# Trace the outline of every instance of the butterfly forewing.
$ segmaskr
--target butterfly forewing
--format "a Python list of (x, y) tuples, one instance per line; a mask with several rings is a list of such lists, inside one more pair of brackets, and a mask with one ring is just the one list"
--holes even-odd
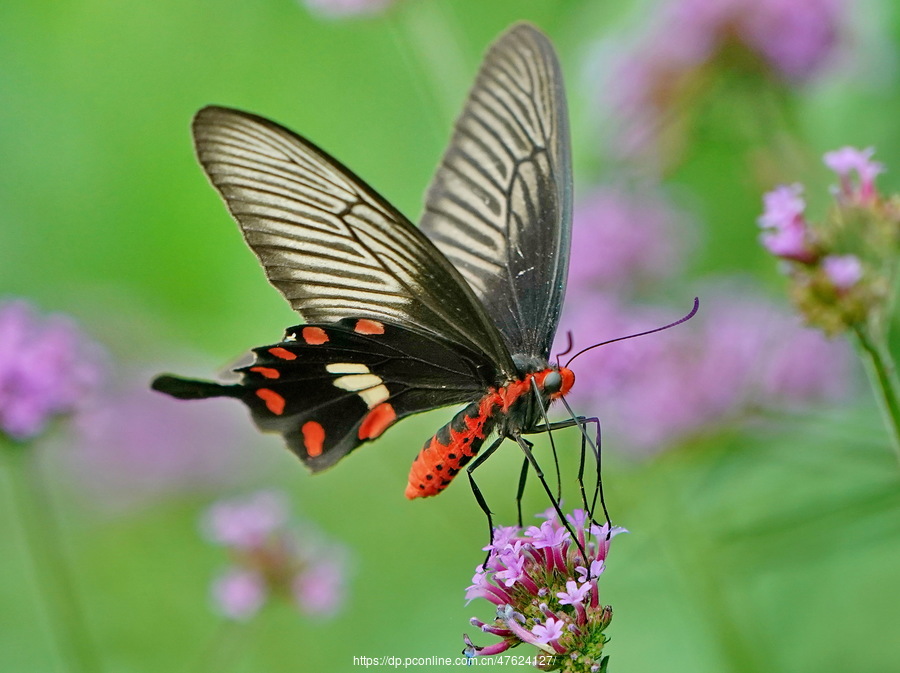
[(473, 351), (482, 352), (507, 376), (514, 375), (514, 365), (497, 329), (458, 272), (422, 233), (348, 169), (306, 140), (269, 120), (245, 112), (210, 106), (198, 112), (192, 127), (199, 160), (240, 226), (246, 240), (260, 260), (270, 281), (305, 319), (311, 322), (330, 322), (353, 316), (394, 323), (439, 335)]
[(546, 359), (555, 333), (564, 294), (570, 242), (572, 182), (568, 120), (561, 71), (552, 46), (542, 33), (528, 24), (519, 24), (502, 35), (488, 52), (456, 126), (456, 130), (429, 189), (421, 227), (464, 276), (498, 326), (512, 352)]

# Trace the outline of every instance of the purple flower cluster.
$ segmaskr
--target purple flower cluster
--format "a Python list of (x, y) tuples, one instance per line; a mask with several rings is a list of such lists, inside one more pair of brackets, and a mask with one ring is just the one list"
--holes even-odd
[[(646, 33), (632, 48), (623, 50), (612, 70), (610, 85), (602, 88), (616, 97), (611, 102), (623, 124), (623, 132), (617, 137), (625, 154), (642, 153), (657, 143), (665, 121), (676, 121), (678, 110), (684, 107), (681, 97), (698, 91), (698, 81), (730, 54), (741, 54), (735, 62), (738, 67), (746, 67), (748, 54), (754, 56), (759, 66), (793, 82), (807, 80), (821, 70), (836, 50), (847, 10), (845, 0), (668, 0), (654, 13), (655, 19)], [(729, 63), (722, 62), (720, 67), (729, 68)]]
[[(804, 214), (806, 205), (802, 195), (802, 185), (795, 184), (788, 186), (779, 186), (764, 195), (764, 211), (757, 222), (763, 230), (761, 241), (764, 247), (775, 256), (786, 260), (810, 264), (821, 263), (823, 270), (837, 288), (847, 290), (862, 278), (862, 264), (856, 256), (847, 254), (840, 255), (828, 254), (827, 245), (820, 241)], [(835, 193), (838, 203), (847, 206), (865, 207), (873, 204), (878, 197), (874, 179), (885, 170), (883, 164), (872, 161), (874, 148), (861, 150), (851, 147), (845, 147), (825, 154), (823, 159), (826, 166), (837, 174), (840, 184)]]
[(203, 529), (210, 540), (229, 549), (234, 563), (213, 581), (212, 594), (218, 611), (228, 619), (249, 620), (260, 610), (270, 595), (280, 595), (293, 601), (304, 614), (320, 617), (333, 616), (343, 604), (346, 578), (346, 551), (342, 546), (324, 541), (314, 531), (289, 526), (289, 517), (285, 497), (269, 492), (260, 492), (245, 498), (222, 501), (211, 506), (203, 520)]
[(763, 196), (764, 211), (757, 221), (762, 229), (761, 243), (768, 251), (785, 262), (784, 269), (791, 278), (793, 299), (808, 322), (832, 334), (864, 321), (876, 305), (883, 304), (893, 285), (889, 277), (893, 271), (899, 214), (892, 201), (884, 199), (875, 186), (875, 178), (885, 170), (883, 164), (872, 160), (874, 149), (843, 148), (824, 154), (823, 161), (838, 177), (839, 185), (833, 189), (836, 204), (822, 222), (814, 224), (807, 220), (801, 185), (780, 186)]
[(87, 339), (73, 321), (60, 315), (39, 316), (31, 306), (23, 301), (0, 302), (0, 431), (16, 440), (27, 440), (41, 433), (53, 417), (73, 412), (82, 407), (101, 380), (103, 355), (99, 346)]
[(604, 570), (611, 539), (625, 529), (593, 524), (583, 510), (576, 510), (566, 518), (577, 536), (577, 545), (551, 509), (547, 511), (543, 524), (522, 531), (517, 527), (496, 528), (486, 564), (478, 568), (466, 595), (468, 599), (483, 598), (497, 606), (496, 618), (489, 624), (474, 618), (470, 622), (484, 632), (503, 638), (490, 646), (477, 646), (465, 635), (466, 655), (470, 657), (495, 655), (522, 643), (533, 644), (552, 658), (552, 664), (540, 667), (550, 670), (579, 671), (598, 671), (604, 665), (603, 646), (607, 640), (604, 631), (611, 621), (612, 609), (600, 602), (598, 580)]

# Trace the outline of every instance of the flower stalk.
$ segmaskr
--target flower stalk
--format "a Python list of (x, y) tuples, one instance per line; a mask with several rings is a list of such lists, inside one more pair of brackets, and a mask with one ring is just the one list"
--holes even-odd
[(900, 384), (898, 380), (895, 363), (883, 338), (874, 338), (867, 326), (862, 325), (853, 329), (871, 386), (878, 400), (881, 413), (890, 435), (893, 449), (900, 463)]
[[(88, 630), (67, 556), (61, 544), (59, 523), (53, 509), (51, 499), (41, 476), (36, 454), (31, 448), (10, 441), (3, 446), (14, 503), (25, 540), (25, 546), (31, 566), (34, 570), (37, 588), (45, 604), (45, 610), (62, 659), (70, 673), (91, 673), (102, 670), (91, 635)], [(0, 433), (0, 446), (4, 441)]]

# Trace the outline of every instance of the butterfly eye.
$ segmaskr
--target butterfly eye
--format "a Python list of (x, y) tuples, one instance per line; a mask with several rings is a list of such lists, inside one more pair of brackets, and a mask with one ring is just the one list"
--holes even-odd
[(545, 392), (551, 395), (560, 391), (562, 386), (562, 377), (558, 371), (550, 371), (545, 377), (543, 383), (543, 388)]

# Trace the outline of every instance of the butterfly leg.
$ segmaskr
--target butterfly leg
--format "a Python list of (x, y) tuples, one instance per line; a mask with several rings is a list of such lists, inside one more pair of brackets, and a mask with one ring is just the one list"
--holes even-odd
[(512, 437), (517, 443), (525, 455), (526, 459), (531, 465), (544, 489), (550, 499), (554, 509), (560, 521), (569, 533), (579, 550), (586, 564), (587, 562), (587, 555), (581, 542), (562, 511), (560, 505), (559, 500), (555, 498), (549, 485), (546, 480), (542, 471), (532, 452), (533, 444), (519, 434), (517, 434)]
[[(466, 467), (466, 471), (472, 491), (480, 507), (486, 516), (489, 528), (489, 545), (493, 544), (493, 537), (494, 529), (493, 525), (492, 514), (480, 489), (477, 485), (472, 474), (476, 468), (483, 464), (485, 460), (493, 454), (507, 437), (501, 435), (485, 450), (478, 455), (477, 458)], [(487, 562), (491, 556), (489, 551), (483, 565), (486, 567)]]
[(532, 377), (531, 384), (534, 394), (534, 399), (537, 403), (541, 412), (542, 419), (543, 419), (550, 442), (553, 459), (556, 472), (557, 487), (556, 500), (561, 502), (561, 474), (559, 466), (558, 454), (556, 450), (555, 442), (551, 430), (552, 425), (548, 418), (547, 411), (542, 399), (536, 380)]
[(518, 520), (517, 522), (519, 527), (523, 527), (522, 508), (522, 500), (527, 479), (529, 462), (527, 458), (524, 458), (523, 461), (518, 484), (516, 499)]
[[(581, 431), (581, 447), (578, 480), (583, 506), (593, 522), (596, 523), (592, 515), (595, 510), (598, 493), (604, 513), (606, 513), (606, 507), (603, 499), (599, 453), (598, 449), (600, 437), (600, 426), (599, 419), (574, 416), (570, 419), (549, 423), (539, 426), (523, 434), (551, 433), (553, 431), (577, 426)], [(590, 445), (597, 467), (596, 477), (592, 502), (588, 502), (584, 480), (584, 471), (587, 447)], [(592, 442), (585, 430), (586, 426), (592, 423), (596, 424), (596, 440)]]

